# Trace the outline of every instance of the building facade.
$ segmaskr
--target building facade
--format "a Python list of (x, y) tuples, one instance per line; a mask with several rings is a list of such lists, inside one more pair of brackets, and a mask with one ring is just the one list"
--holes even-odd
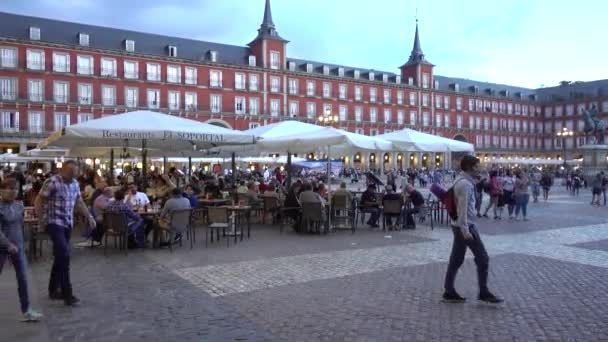
[[(585, 143), (581, 111), (594, 106), (604, 115), (608, 110), (608, 80), (569, 84), (551, 88), (531, 89), (434, 75), (433, 67), (422, 51), (417, 24), (411, 56), (395, 73), (289, 58), (287, 54), (288, 41), (280, 36), (273, 22), (269, 0), (267, 0), (262, 23), (254, 40), (245, 46), (234, 46), (5, 13), (0, 13), (0, 149), (22, 151), (33, 146), (50, 133), (71, 124), (137, 109), (155, 110), (240, 130), (288, 119), (316, 122), (323, 116), (336, 117), (333, 126), (362, 134), (376, 135), (408, 127), (422, 131), (472, 143), (481, 157), (487, 159), (499, 156), (526, 158), (577, 158), (579, 153), (577, 148)], [(380, 156), (360, 153), (344, 157), (348, 164), (356, 162), (379, 168), (381, 161), (397, 167), (420, 166), (449, 166), (449, 158), (440, 154), (392, 153)], [(574, 132), (574, 136), (563, 139), (555, 134), (565, 128)]]

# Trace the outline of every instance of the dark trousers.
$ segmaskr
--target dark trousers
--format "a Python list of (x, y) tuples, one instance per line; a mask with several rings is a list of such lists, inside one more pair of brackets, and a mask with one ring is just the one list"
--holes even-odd
[(370, 213), (371, 215), (370, 219), (367, 222), (367, 224), (372, 225), (376, 225), (378, 224), (378, 220), (380, 216), (380, 209), (377, 207), (365, 207), (361, 209), (362, 214), (363, 213)]
[(4, 252), (0, 252), (0, 275), (2, 272), (3, 266), (7, 258), (12, 262), (14, 268), (18, 286), (18, 292), (22, 313), (26, 313), (29, 308), (28, 288), (26, 275), (27, 269), (27, 262), (25, 254), (22, 247), (14, 254), (9, 254)]
[(49, 292), (56, 292), (59, 288), (66, 299), (72, 296), (72, 288), (70, 280), (69, 268), (71, 251), (70, 248), (71, 228), (52, 224), (48, 224), (46, 229), (53, 243), (53, 252), (54, 258), (48, 288)]
[(406, 225), (406, 228), (415, 228), (416, 224), (414, 219), (413, 214), (416, 214), (420, 212), (420, 208), (418, 207), (414, 207), (410, 209), (406, 209), (403, 213), (404, 217), (406, 218), (402, 221), (404, 221)]
[(444, 287), (447, 293), (455, 291), (454, 283), (457, 272), (464, 262), (467, 247), (472, 251), (477, 270), (479, 289), (480, 293), (488, 292), (487, 283), (489, 264), (489, 257), (484, 246), (479, 234), (474, 225), (470, 225), (469, 230), (474, 239), (469, 240), (465, 240), (460, 228), (456, 227), (452, 227), (454, 237), (452, 249), (446, 274)]

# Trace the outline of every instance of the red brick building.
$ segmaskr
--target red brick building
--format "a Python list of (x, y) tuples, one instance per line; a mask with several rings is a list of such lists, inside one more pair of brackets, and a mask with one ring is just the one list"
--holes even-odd
[[(395, 73), (289, 58), (287, 54), (288, 41), (279, 36), (272, 19), (270, 4), (267, 0), (262, 23), (254, 40), (245, 46), (234, 46), (5, 13), (0, 14), (0, 148), (16, 151), (31, 147), (49, 133), (70, 124), (136, 109), (151, 109), (242, 130), (290, 118), (317, 123), (320, 116), (331, 114), (338, 119), (334, 126), (369, 135), (376, 135), (406, 127), (474, 143), (480, 156), (490, 159), (495, 156), (562, 158), (562, 140), (554, 134), (565, 127), (576, 132), (574, 137), (566, 139), (566, 159), (578, 156), (577, 147), (583, 144), (581, 110), (595, 105), (602, 112), (608, 112), (608, 80), (569, 84), (553, 88), (531, 89), (434, 75), (433, 67), (422, 51), (417, 26), (410, 58)], [(349, 160), (372, 164), (383, 158), (395, 166), (449, 164), (443, 155), (396, 153), (383, 156), (364, 154), (349, 156)]]

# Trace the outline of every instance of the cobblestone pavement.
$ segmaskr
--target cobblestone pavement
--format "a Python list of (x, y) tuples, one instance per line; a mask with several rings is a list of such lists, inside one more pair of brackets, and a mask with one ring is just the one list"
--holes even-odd
[(72, 269), (75, 292), (82, 300), (81, 307), (69, 308), (45, 298), (50, 264), (47, 247), (47, 258), (30, 265), (30, 281), (34, 300), (47, 316), (41, 325), (16, 324), (18, 306), (12, 269), (6, 267), (0, 279), (0, 340), (27, 341), (419, 341), (608, 341), (608, 310), (604, 304), (608, 290), (608, 208), (591, 208), (586, 192), (576, 199), (558, 190), (547, 203), (530, 204), (530, 222), (479, 219), (479, 228), (491, 258), (490, 287), (507, 300), (501, 307), (491, 307), (476, 303), (476, 274), (473, 262), (469, 257), (458, 276), (457, 287), (469, 300), (464, 304), (440, 304), (443, 277), (451, 243), (451, 233), (444, 225), (433, 230), (421, 225), (416, 231), (384, 232), (361, 228), (354, 235), (345, 230), (325, 236), (298, 235), (286, 230), (282, 235), (275, 226), (254, 226), (251, 238), (235, 245), (213, 244), (206, 249), (200, 239), (193, 250), (185, 246), (170, 253), (166, 250), (135, 251), (125, 255), (111, 249), (106, 257), (101, 250), (75, 250)]

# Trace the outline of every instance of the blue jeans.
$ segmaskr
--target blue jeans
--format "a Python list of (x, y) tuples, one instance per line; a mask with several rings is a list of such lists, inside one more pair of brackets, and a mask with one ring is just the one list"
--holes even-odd
[(529, 201), (530, 195), (527, 193), (516, 193), (515, 196), (515, 217), (519, 216), (519, 214), (520, 210), (521, 210), (523, 217), (526, 218), (527, 214), (527, 206)]
[(128, 232), (129, 236), (133, 236), (138, 246), (143, 247), (145, 244), (144, 222), (144, 219), (140, 219), (136, 221), (130, 221), (128, 224)]
[(71, 251), (70, 248), (71, 228), (52, 224), (48, 224), (46, 230), (53, 243), (53, 251), (54, 259), (51, 272), (48, 289), (50, 293), (56, 293), (60, 288), (64, 298), (70, 298), (72, 295), (72, 288), (70, 280), (69, 268)]
[(2, 269), (5, 262), (7, 258), (11, 260), (14, 268), (17, 280), (19, 297), (21, 308), (22, 313), (26, 313), (29, 308), (29, 304), (28, 289), (26, 273), (27, 271), (27, 260), (22, 246), (15, 254), (0, 253), (0, 274), (2, 273)]

